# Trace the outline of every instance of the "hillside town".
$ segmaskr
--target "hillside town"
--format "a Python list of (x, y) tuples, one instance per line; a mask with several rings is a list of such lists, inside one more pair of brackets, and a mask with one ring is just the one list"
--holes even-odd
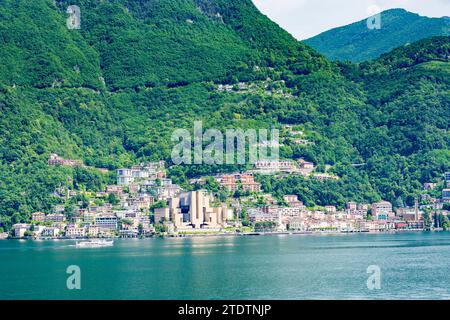
[[(285, 194), (281, 200), (265, 192), (255, 177), (259, 174), (299, 174), (318, 179), (338, 179), (332, 175), (314, 173), (314, 164), (303, 160), (297, 161), (258, 161), (251, 171), (220, 175), (189, 180), (192, 190), (184, 190), (167, 177), (166, 163), (162, 161), (145, 163), (117, 170), (117, 184), (109, 185), (102, 191), (94, 194), (78, 190), (60, 188), (54, 192), (61, 204), (55, 206), (52, 212), (33, 212), (30, 223), (14, 224), (10, 232), (1, 234), (1, 238), (59, 239), (106, 238), (116, 237), (129, 238), (157, 236), (232, 235), (275, 233), (321, 233), (387, 232), (411, 230), (447, 229), (450, 225), (447, 218), (450, 213), (450, 172), (444, 173), (442, 181), (445, 189), (437, 190), (439, 183), (424, 183), (422, 196), (416, 199), (413, 207), (395, 207), (391, 202), (362, 203), (348, 202), (343, 209), (332, 205), (308, 207), (299, 199), (299, 195)], [(53, 154), (48, 161), (50, 166), (82, 166), (81, 161), (67, 160)], [(227, 196), (223, 198), (204, 188), (208, 177), (212, 179)], [(429, 191), (441, 194), (441, 198), (431, 196)], [(239, 191), (243, 193), (238, 197), (233, 196)], [(75, 201), (72, 207), (66, 204)]]

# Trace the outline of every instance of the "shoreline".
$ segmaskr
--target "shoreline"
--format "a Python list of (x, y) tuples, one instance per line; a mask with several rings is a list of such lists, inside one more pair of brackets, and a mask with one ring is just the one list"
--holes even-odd
[(225, 237), (247, 237), (270, 236), (288, 236), (311, 235), (344, 235), (367, 234), (398, 234), (405, 233), (434, 232), (446, 232), (442, 230), (426, 230), (413, 229), (409, 230), (400, 230), (378, 231), (357, 231), (353, 232), (337, 231), (308, 231), (262, 232), (236, 233), (206, 233), (202, 234), (202, 233), (162, 235), (156, 235), (148, 237), (111, 237), (89, 238), (68, 238), (64, 237), (54, 238), (5, 238), (0, 240), (12, 240), (35, 241), (57, 241), (61, 240), (82, 241), (87, 241), (101, 239), (135, 239), (139, 240), (163, 238), (202, 238)]

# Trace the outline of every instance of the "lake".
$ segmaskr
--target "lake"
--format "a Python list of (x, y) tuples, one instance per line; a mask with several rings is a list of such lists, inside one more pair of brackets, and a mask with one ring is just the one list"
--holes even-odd
[[(149, 239), (138, 240), (126, 239), (116, 240), (113, 248), (76, 249), (74, 241), (24, 241), (8, 240), (0, 241), (0, 299), (265, 299), (450, 299), (450, 233), (424, 233), (272, 236)], [(69, 290), (66, 283), (69, 276), (66, 271), (69, 266), (79, 266), (81, 273), (80, 278), (81, 290)], [(369, 290), (367, 281), (371, 275), (367, 273), (368, 266), (376, 266), (381, 272), (380, 289)]]

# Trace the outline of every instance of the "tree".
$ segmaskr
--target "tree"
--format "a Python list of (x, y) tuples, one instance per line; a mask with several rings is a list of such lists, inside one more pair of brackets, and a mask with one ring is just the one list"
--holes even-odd
[(450, 230), (450, 221), (447, 215), (443, 215), (442, 222), (442, 228), (446, 231)]
[(120, 201), (118, 197), (114, 193), (110, 193), (108, 196), (108, 202), (113, 205), (117, 205)]

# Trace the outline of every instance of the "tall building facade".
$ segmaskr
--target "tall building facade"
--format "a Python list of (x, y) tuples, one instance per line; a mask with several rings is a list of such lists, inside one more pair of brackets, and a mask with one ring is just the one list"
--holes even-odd
[(211, 205), (213, 198), (204, 191), (193, 191), (182, 193), (178, 196), (169, 199), (167, 207), (163, 208), (155, 209), (155, 223), (171, 222), (177, 231), (202, 230), (215, 230), (223, 228), (226, 224), (228, 211), (226, 205), (215, 207)]

